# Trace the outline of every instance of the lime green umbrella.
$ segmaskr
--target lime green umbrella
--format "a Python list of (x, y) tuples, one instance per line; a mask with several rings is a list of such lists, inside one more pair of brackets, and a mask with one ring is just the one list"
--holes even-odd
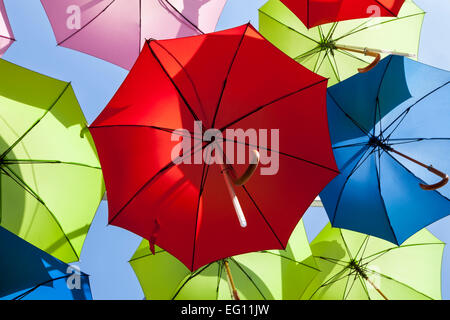
[(84, 130), (86, 121), (77, 101), (70, 83), (56, 80), (20, 67), (0, 59), (0, 225), (34, 245), (66, 263), (77, 261), (88, 229), (104, 192), (102, 175), (93, 141), (88, 131)]
[(441, 266), (443, 250), (445, 245), (424, 228), (405, 242), (400, 247), (384, 240), (348, 230), (333, 228), (329, 223), (311, 243), (311, 249), (321, 272), (311, 283), (305, 292), (302, 298), (307, 299), (331, 300), (354, 299), (360, 300), (373, 299), (413, 300), (434, 299), (441, 299)]
[(397, 54), (412, 57), (417, 56), (421, 29), (424, 16), (424, 12), (410, 0), (406, 0), (397, 17), (377, 17), (351, 20), (326, 24), (309, 29), (285, 6), (278, 0), (269, 0), (259, 11), (259, 32), (286, 54), (314, 72), (331, 79), (327, 82), (330, 86), (355, 74), (361, 69), (372, 67), (372, 62), (381, 58), (388, 54)]
[(258, 300), (271, 299), (299, 299), (305, 289), (311, 281), (319, 272), (311, 253), (302, 222), (300, 222), (292, 235), (286, 250), (264, 251), (244, 254), (208, 264), (192, 273), (180, 262), (167, 252), (157, 248), (154, 256), (150, 252), (148, 241), (144, 240), (131, 259), (130, 263), (136, 274), (147, 299), (160, 300), (179, 299), (183, 300), (198, 299), (213, 300), (218, 299), (225, 300), (235, 298), (232, 292), (234, 287), (240, 299)]

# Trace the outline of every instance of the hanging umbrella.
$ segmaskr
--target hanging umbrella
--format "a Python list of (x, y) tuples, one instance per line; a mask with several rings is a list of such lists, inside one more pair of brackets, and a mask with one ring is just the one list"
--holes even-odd
[(375, 16), (378, 17), (396, 17), (405, 0), (334, 0), (330, 1), (316, 0), (281, 0), (281, 2), (293, 12), (303, 23), (308, 29), (322, 24), (331, 23), (353, 19), (366, 18)]
[[(179, 39), (148, 42), (132, 70), (112, 100), (90, 127), (97, 147), (105, 176), (109, 207), (109, 223), (129, 230), (149, 240), (151, 248), (156, 244), (176, 257), (192, 271), (208, 263), (244, 253), (272, 249), (283, 249), (299, 220), (318, 193), (337, 174), (329, 140), (323, 93), (326, 89), (326, 80), (296, 63), (270, 44), (249, 24), (235, 28), (211, 34)], [(194, 146), (178, 151), (181, 136), (184, 142)], [(251, 139), (233, 134), (239, 132), (257, 135)], [(246, 157), (236, 165), (238, 153)], [(262, 166), (255, 171), (259, 154)], [(268, 152), (273, 156), (273, 161), (268, 159)], [(207, 137), (213, 130), (214, 136)]]
[(92, 299), (90, 289), (88, 276), (82, 273), (31, 245), (0, 226), (0, 299), (9, 300), (13, 299), (18, 300), (88, 300)]
[(341, 174), (326, 187), (321, 194), (322, 201), (333, 226), (352, 230), (376, 236), (399, 245), (419, 230), (449, 214), (450, 210), (450, 185), (446, 185), (449, 177), (444, 173), (450, 171), (449, 157), (445, 152), (450, 146), (449, 114), (450, 80), (450, 72), (434, 68), (403, 57), (389, 56), (380, 62), (376, 68), (365, 74), (359, 74), (328, 89), (328, 114), (334, 152)]
[(321, 271), (313, 280), (303, 296), (304, 299), (334, 300), (418, 300), (441, 299), (441, 265), (443, 252), (445, 244), (432, 235), (429, 231), (423, 229), (399, 247), (386, 241), (355, 232), (333, 228), (329, 223), (311, 243), (311, 250)]
[(70, 84), (38, 74), (1, 59), (0, 64), (0, 171), (0, 225), (34, 245), (66, 263), (77, 261), (88, 229), (104, 192), (102, 176), (94, 144), (88, 130), (84, 130), (86, 122)]
[(57, 0), (41, 0), (53, 28), (58, 45), (83, 52), (118, 65), (129, 70), (133, 65), (146, 39), (165, 39), (190, 36), (214, 31), (226, 0)]
[(278, 0), (269, 0), (260, 10), (260, 30), (261, 34), (296, 61), (313, 71), (329, 79), (329, 86), (348, 78), (358, 72), (366, 72), (375, 66), (377, 62), (390, 53), (412, 57), (418, 53), (420, 35), (424, 12), (410, 0), (406, 0), (397, 17), (381, 17), (353, 20), (331, 23), (309, 29), (286, 7)]
[[(239, 298), (247, 300), (276, 299), (288, 300), (293, 299), (299, 299), (310, 282), (319, 272), (312, 257), (309, 245), (302, 222), (300, 222), (294, 231), (285, 251), (278, 250), (264, 251), (245, 254), (211, 263), (191, 273), (182, 263), (165, 251), (159, 248), (155, 251), (155, 256), (150, 254), (148, 241), (144, 240), (133, 256), (130, 262), (140, 282), (145, 295), (148, 299), (157, 300), (180, 299), (185, 300), (204, 299), (232, 299), (233, 285)], [(234, 282), (230, 290), (230, 281)], [(231, 278), (227, 277), (230, 271)]]
[(3, 0), (0, 0), (0, 57), (2, 56), (15, 40), (10, 25), (6, 12), (6, 11)]

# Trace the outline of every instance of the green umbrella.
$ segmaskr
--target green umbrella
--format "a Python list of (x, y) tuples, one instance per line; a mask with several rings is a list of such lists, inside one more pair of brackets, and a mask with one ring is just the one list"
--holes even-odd
[(4, 60), (0, 61), (0, 225), (34, 245), (66, 263), (77, 261), (88, 229), (104, 192), (102, 175), (93, 141), (88, 131), (82, 129), (86, 127), (86, 121), (77, 101), (70, 83), (59, 81), (17, 66)]
[[(383, 57), (388, 54), (398, 54), (412, 57), (417, 55), (419, 47), (419, 39), (424, 16), (424, 12), (410, 0), (406, 0), (397, 17), (376, 17), (367, 19), (358, 19), (326, 24), (309, 29), (285, 6), (278, 0), (269, 0), (259, 11), (259, 30), (263, 36), (292, 58), (311, 70), (331, 80), (327, 82), (330, 86), (357, 73), (359, 68), (367, 68), (374, 60), (373, 56)], [(364, 55), (365, 51), (368, 56)]]
[(130, 263), (136, 274), (147, 299), (158, 300), (179, 299), (183, 300), (198, 299), (229, 299), (233, 297), (231, 288), (236, 287), (239, 298), (255, 300), (268, 299), (298, 299), (311, 281), (319, 272), (312, 256), (302, 222), (300, 222), (292, 235), (286, 250), (264, 251), (244, 254), (208, 264), (192, 273), (180, 262), (167, 252), (157, 247), (154, 256), (150, 252), (148, 241), (144, 240), (131, 259)]
[(390, 242), (356, 232), (333, 228), (329, 223), (311, 243), (311, 249), (321, 272), (311, 283), (301, 298), (308, 299), (336, 300), (347, 299), (396, 299), (406, 300), (441, 299), (441, 266), (443, 250), (445, 245), (424, 228), (401, 245), (396, 246)]

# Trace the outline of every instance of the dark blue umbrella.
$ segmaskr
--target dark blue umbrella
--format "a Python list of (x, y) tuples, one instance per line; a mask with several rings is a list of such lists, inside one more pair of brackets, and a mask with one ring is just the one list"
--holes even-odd
[(92, 299), (88, 277), (86, 274), (77, 272), (77, 270), (49, 255), (43, 251), (33, 246), (5, 229), (0, 227), (0, 300), (20, 299), (39, 300), (83, 300)]
[(366, 73), (357, 75), (328, 89), (328, 110), (330, 131), (335, 157), (341, 174), (330, 183), (320, 195), (333, 227), (344, 228), (379, 237), (399, 245), (412, 235), (424, 227), (450, 214), (450, 186), (445, 183), (449, 180), (444, 172), (450, 172), (450, 72), (438, 69), (399, 56), (389, 56), (381, 61), (374, 69)]

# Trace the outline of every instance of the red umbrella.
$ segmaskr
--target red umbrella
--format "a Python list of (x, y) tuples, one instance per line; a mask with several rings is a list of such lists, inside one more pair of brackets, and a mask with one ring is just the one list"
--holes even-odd
[(397, 16), (405, 0), (281, 0), (303, 23), (308, 29), (322, 24), (347, 20), (374, 17), (393, 17)]
[[(148, 41), (132, 70), (114, 97), (90, 128), (96, 144), (104, 173), (109, 202), (109, 223), (130, 230), (171, 253), (192, 270), (208, 263), (234, 255), (266, 249), (283, 249), (296, 225), (317, 194), (338, 174), (330, 142), (326, 111), (326, 96), (327, 80), (301, 66), (273, 46), (249, 24), (236, 28), (214, 33), (172, 40)], [(246, 157), (261, 154), (261, 166), (229, 163), (239, 155), (239, 147), (243, 147)], [(202, 142), (202, 136), (208, 136), (209, 129), (217, 128), (215, 138)], [(250, 135), (246, 137), (232, 136), (232, 129), (241, 129)], [(190, 145), (181, 152), (177, 149), (182, 137)], [(228, 160), (226, 164), (209, 164), (211, 158)], [(256, 129), (258, 141), (248, 138)], [(229, 142), (216, 149), (224, 139)], [(219, 133), (223, 133), (223, 140), (218, 139)], [(237, 178), (244, 171), (243, 178)]]

